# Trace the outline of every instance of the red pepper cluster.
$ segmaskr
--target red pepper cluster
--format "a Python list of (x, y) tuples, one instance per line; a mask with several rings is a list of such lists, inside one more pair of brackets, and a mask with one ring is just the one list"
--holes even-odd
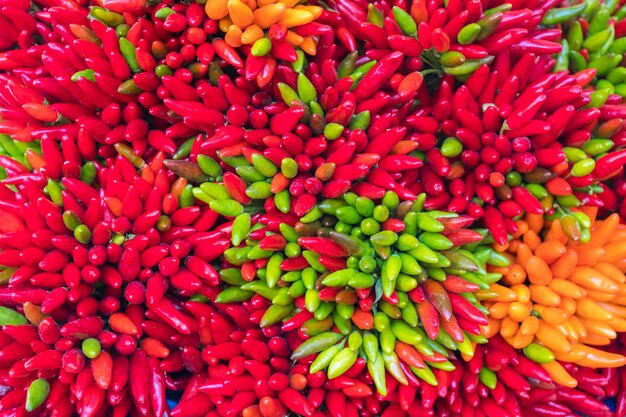
[[(598, 100), (592, 85), (598, 69), (554, 71), (564, 32), (541, 21), (560, 1), (418, 0), (330, 0), (317, 20), (289, 28), (296, 36), (314, 39), (314, 48), (296, 48), (285, 41), (287, 27), (268, 30), (273, 49), (260, 53), (251, 45), (232, 47), (221, 36), (233, 22), (208, 18), (203, 2), (147, 1), (0, 0), (0, 253), (0, 384), (0, 416), (161, 416), (168, 412), (166, 390), (183, 391), (179, 405), (170, 412), (173, 417), (282, 417), (290, 413), (307, 417), (486, 416), (613, 416), (597, 399), (619, 395), (617, 415), (625, 414), (624, 371), (611, 369), (598, 371), (563, 365), (579, 382), (579, 389), (554, 386), (546, 371), (498, 337), (476, 347), (473, 358), (433, 355), (433, 384), (413, 376), (405, 386), (387, 374), (387, 395), (378, 394), (363, 357), (338, 378), (308, 371), (315, 355), (291, 363), (290, 356), (310, 335), (301, 328), (312, 316), (302, 296), (273, 314), (277, 322), (259, 329), (272, 304), (260, 295), (227, 304), (214, 303), (224, 287), (244, 285), (269, 263), (265, 257), (238, 265), (223, 255), (233, 244), (233, 218), (245, 209), (255, 212), (249, 238), (263, 251), (283, 250), (288, 243), (279, 233), (281, 224), (294, 225), (324, 199), (340, 198), (349, 192), (378, 201), (392, 191), (402, 202), (426, 194), (424, 209), (464, 214), (486, 227), (498, 245), (505, 245), (523, 213), (558, 217), (581, 203), (626, 216), (625, 132), (626, 107), (617, 93)], [(298, 229), (300, 246), (326, 256), (318, 261), (332, 271), (347, 267), (320, 239)], [(455, 308), (479, 333), (478, 309), (455, 292)], [(310, 262), (302, 255), (281, 262), (282, 271), (303, 270)], [(404, 224), (395, 218), (382, 224), (385, 231), (401, 232)], [(377, 296), (372, 288), (356, 302), (371, 306)], [(609, 147), (593, 152), (593, 139), (612, 139)], [(326, 297), (332, 302), (341, 290), (328, 287)], [(372, 329), (373, 319), (367, 314), (363, 328)], [(257, 7), (255, 0), (232, 14)], [(455, 283), (470, 292), (478, 286)]]
[[(111, 168), (98, 167), (92, 184), (70, 176), (58, 178), (63, 186), (59, 201), (48, 199), (42, 188), (56, 186), (53, 171), (47, 169), (48, 183), (42, 175), (22, 174), (13, 175), (1, 186), (3, 222), (1, 262), (12, 272), (0, 294), (3, 306), (19, 306), (30, 323), (20, 322), (4, 327), (1, 350), (3, 383), (12, 390), (0, 400), (0, 407), (23, 415), (27, 388), (33, 377), (53, 380), (45, 406), (52, 415), (71, 416), (76, 410), (85, 416), (101, 415), (110, 406), (114, 415), (125, 416), (131, 410), (142, 415), (162, 415), (166, 406), (165, 388), (178, 389), (185, 380), (174, 377), (179, 371), (198, 372), (205, 368), (200, 349), (214, 340), (208, 329), (211, 307), (192, 301), (194, 297), (215, 298), (219, 275), (210, 264), (231, 242), (222, 238), (225, 231), (214, 227), (218, 214), (205, 207), (179, 207), (177, 198), (172, 193), (176, 176), (166, 170), (158, 156), (138, 174), (135, 166), (120, 155)], [(58, 160), (60, 168), (63, 157), (57, 143), (41, 144)], [(101, 352), (92, 360), (85, 339), (93, 339)], [(63, 151), (67, 162), (73, 163), (71, 146), (64, 142)], [(247, 322), (250, 316), (246, 315), (238, 322)], [(236, 305), (225, 310), (238, 312)], [(14, 183), (17, 191), (9, 189)]]

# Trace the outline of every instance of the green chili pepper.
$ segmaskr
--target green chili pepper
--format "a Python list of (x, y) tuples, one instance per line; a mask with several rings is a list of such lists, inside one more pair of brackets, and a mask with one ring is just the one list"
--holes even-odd
[(89, 13), (93, 17), (101, 21), (108, 26), (113, 27), (117, 26), (124, 23), (124, 17), (120, 14), (110, 11), (101, 7), (91, 7)]
[(222, 290), (216, 297), (215, 302), (220, 303), (227, 303), (240, 302), (245, 301), (251, 298), (254, 294), (254, 292), (241, 289), (237, 287), (230, 287)]
[(310, 338), (298, 346), (293, 352), (291, 356), (291, 360), (298, 360), (312, 354), (320, 352), (338, 343), (344, 336), (333, 332), (326, 332)]
[(438, 386), (438, 381), (436, 377), (432, 371), (427, 365), (423, 368), (411, 367), (412, 372), (419, 378), (427, 383), (432, 386)]
[(299, 50), (296, 50), (297, 57), (296, 61), (292, 62), (292, 68), (296, 73), (300, 73), (305, 69), (306, 63), (306, 58), (304, 53), (302, 50), (298, 49)]
[(135, 50), (135, 46), (129, 41), (123, 37), (119, 39), (119, 45), (122, 56), (124, 57), (129, 66), (132, 71), (136, 73), (141, 71), (141, 68), (138, 63)]
[(269, 54), (272, 48), (272, 43), (270, 39), (266, 37), (262, 37), (254, 42), (251, 49), (251, 54), (256, 57), (260, 57), (265, 56)]
[(46, 379), (39, 378), (33, 381), (29, 386), (26, 395), (25, 406), (26, 412), (32, 412), (40, 407), (44, 403), (48, 396), (50, 392), (50, 385)]
[(579, 21), (575, 19), (571, 24), (569, 29), (567, 41), (571, 50), (578, 51), (581, 49), (583, 40), (584, 40), (582, 27)]
[(445, 73), (450, 75), (459, 76), (468, 75), (472, 73), (482, 65), (485, 64), (490, 64), (494, 60), (494, 56), (488, 56), (488, 57), (476, 60), (468, 60), (461, 65), (454, 67), (447, 67), (443, 69)]
[(457, 35), (457, 39), (460, 45), (468, 45), (474, 42), (477, 38), (481, 30), (481, 26), (476, 23), (470, 23), (462, 28)]
[(295, 90), (285, 83), (279, 82), (278, 85), (279, 91), (284, 102), (288, 105), (290, 105), (294, 100), (298, 101), (302, 101), (301, 100), (299, 96)]
[(377, 26), (382, 28), (384, 25), (384, 16), (380, 10), (374, 5), (370, 3), (368, 6), (367, 21), (376, 25)]
[(95, 71), (91, 69), (85, 69), (87, 70), (83, 70), (75, 72), (71, 77), (71, 81), (76, 82), (77, 82), (80, 77), (84, 78), (92, 82), (95, 82)]
[(155, 12), (155, 17), (158, 19), (165, 20), (170, 14), (174, 14), (176, 12), (175, 11), (168, 7), (164, 7)]
[(9, 308), (0, 305), (0, 326), (6, 326), (8, 325), (13, 326), (27, 324), (28, 322), (24, 316), (18, 312)]
[(566, 22), (578, 16), (586, 10), (587, 6), (587, 2), (582, 2), (582, 3), (572, 6), (561, 8), (557, 8), (549, 9), (544, 15), (542, 20), (542, 24), (546, 26), (551, 26)]
[(88, 338), (82, 341), (82, 351), (84, 355), (88, 358), (93, 359), (99, 356), (101, 349), (101, 344), (97, 339), (93, 338)]
[(313, 362), (311, 363), (309, 371), (311, 373), (315, 373), (327, 368), (333, 359), (341, 350), (339, 346), (335, 345), (324, 350), (318, 354)]
[(183, 159), (189, 155), (191, 151), (191, 149), (195, 140), (195, 137), (188, 139), (182, 143), (172, 157), (172, 159), (176, 160)]
[(243, 206), (238, 202), (234, 200), (222, 200), (220, 201), (216, 200), (209, 203), (210, 208), (220, 214), (227, 217), (235, 217), (243, 212)]
[(415, 36), (417, 32), (417, 26), (415, 21), (412, 16), (402, 9), (396, 6), (394, 6), (392, 10), (395, 22), (396, 22), (404, 34), (408, 36)]
[(353, 87), (354, 88), (363, 76), (369, 72), (369, 70), (377, 64), (377, 60), (373, 60), (365, 63), (356, 68), (350, 75), (350, 79), (351, 78), (354, 80)]
[(536, 343), (532, 343), (522, 350), (526, 356), (533, 361), (542, 364), (553, 362), (555, 359), (553, 352), (543, 346)]
[(328, 123), (324, 128), (324, 129), (323, 133), (325, 138), (329, 140), (335, 140), (339, 138), (343, 132), (344, 128), (344, 126), (340, 124), (336, 123)]
[(365, 130), (369, 127), (370, 121), (370, 112), (366, 110), (357, 114), (353, 116), (348, 127), (352, 130)]
[(317, 100), (317, 93), (314, 86), (304, 73), (300, 73), (297, 80), (298, 94), (302, 101), (306, 104)]
[(487, 368), (482, 368), (480, 372), (479, 373), (479, 379), (484, 385), (493, 390), (496, 386), (498, 381), (495, 372)]
[(567, 70), (569, 66), (569, 45), (567, 40), (563, 39), (561, 42), (562, 50), (557, 56), (555, 65), (553, 68), (553, 72), (563, 71)]
[(385, 373), (385, 366), (383, 357), (380, 355), (373, 360), (371, 359), (367, 361), (368, 370), (373, 380), (377, 390), (381, 395), (386, 396), (387, 394), (387, 389)]

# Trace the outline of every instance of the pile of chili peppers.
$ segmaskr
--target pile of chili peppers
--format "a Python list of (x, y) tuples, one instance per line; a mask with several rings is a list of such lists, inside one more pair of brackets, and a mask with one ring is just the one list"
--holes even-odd
[[(26, 416), (321, 417), (471, 416), (610, 417), (625, 414), (626, 240), (626, 107), (626, 5), (620, 0), (563, 2), (559, 0), (332, 0), (328, 2), (287, 0), (0, 0), (0, 342), (0, 417)], [(601, 400), (616, 397), (618, 409), (611, 411)], [(168, 395), (179, 401), (171, 410)]]

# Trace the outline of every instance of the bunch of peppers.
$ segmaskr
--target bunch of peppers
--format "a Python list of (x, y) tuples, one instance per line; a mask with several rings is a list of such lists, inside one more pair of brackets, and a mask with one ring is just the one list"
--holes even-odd
[[(626, 358), (620, 354), (602, 351), (599, 347), (608, 345), (621, 332), (625, 332), (622, 290), (626, 277), (623, 272), (626, 255), (623, 244), (624, 228), (619, 222), (619, 217), (616, 213), (603, 220), (595, 220), (597, 209), (587, 208), (587, 213), (578, 212), (573, 214), (583, 215), (589, 223), (591, 233), (585, 244), (581, 243), (580, 230), (575, 228), (578, 223), (572, 220), (565, 228), (559, 223), (568, 221), (568, 217), (554, 220), (546, 227), (542, 216), (527, 216), (522, 228), (527, 230), (519, 238), (507, 243), (508, 247), (503, 255), (510, 260), (510, 265), (494, 268), (504, 275), (503, 284), (492, 284), (493, 297), (485, 305), (490, 311), (488, 334), (498, 332), (515, 348), (524, 349), (530, 359), (536, 359), (537, 342), (552, 352), (551, 358), (593, 368), (621, 367), (626, 363)], [(553, 375), (553, 380), (567, 386), (576, 386), (576, 380), (564, 373), (565, 378)], [(543, 228), (546, 234), (542, 237)]]
[[(174, 416), (282, 417), (290, 413), (303, 416), (499, 415), (612, 415), (594, 399), (614, 396), (624, 360), (618, 342), (623, 331), (624, 233), (617, 211), (626, 218), (623, 165), (626, 161), (623, 55), (624, 7), (619, 1), (561, 4), (556, 0), (497, 2), (474, 0), (391, 1), (337, 0), (326, 3), (258, 0), (130, 1), (39, 0), (32, 2), (0, 0), (1, 21), (6, 29), (0, 40), (0, 249), (0, 378), (2, 415), (161, 416), (166, 412), (165, 389), (184, 392)], [(604, 392), (593, 386), (608, 380)]]

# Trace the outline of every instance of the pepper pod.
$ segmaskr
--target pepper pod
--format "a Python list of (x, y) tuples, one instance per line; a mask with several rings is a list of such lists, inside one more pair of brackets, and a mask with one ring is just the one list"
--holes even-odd
[(559, 220), (544, 224), (543, 217), (528, 215), (520, 224), (522, 233), (511, 242), (502, 255), (510, 260), (510, 266), (491, 268), (503, 274), (502, 284), (492, 284), (490, 290), (476, 295), (483, 300), (490, 313), (486, 336), (500, 333), (513, 347), (524, 350), (526, 356), (541, 363), (558, 384), (573, 387), (577, 381), (553, 359), (591, 368), (622, 367), (626, 362), (623, 355), (602, 350), (624, 330), (624, 311), (620, 288), (624, 285), (624, 226), (619, 224), (619, 215), (615, 213), (604, 220), (596, 219), (597, 210), (593, 208), (582, 208), (590, 222), (590, 236), (585, 244), (575, 240), (565, 234)]
[(460, 350), (469, 358), (473, 353), (473, 342), (481, 341), (480, 326), (487, 324), (484, 310), (471, 293), (500, 278), (499, 274), (487, 274), (481, 261), (463, 246), (483, 241), (483, 234), (466, 229), (474, 220), (451, 213), (423, 211), (424, 194), (414, 202), (401, 202), (395, 192), (387, 192), (379, 202), (348, 192), (341, 198), (323, 200), (291, 225), (287, 223), (289, 215), (280, 216), (281, 224), (268, 222), (276, 208), (258, 216), (242, 213), (233, 221), (232, 236), (234, 247), (224, 252), (224, 261), (239, 268), (222, 269), (220, 276), (228, 286), (215, 298), (217, 302), (238, 302), (249, 298), (255, 293), (273, 302), (257, 322), (263, 327), (281, 323), (284, 331), (296, 330), (308, 339), (294, 353), (291, 359), (299, 359), (324, 350), (311, 372), (317, 372), (327, 367), (330, 379), (340, 376), (355, 363), (359, 355), (368, 352), (368, 366), (383, 365), (376, 372), (384, 378), (376, 382), (379, 391), (383, 391), (385, 367), (397, 380), (405, 382), (411, 365), (419, 377), (428, 378), (433, 376), (424, 361), (430, 361), (439, 369), (449, 369), (448, 350)]
[[(200, 347), (211, 340), (211, 334), (198, 330), (204, 317), (197, 312), (212, 313), (214, 308), (201, 302), (216, 298), (219, 275), (209, 263), (231, 244), (216, 222), (222, 221), (216, 212), (193, 204), (192, 187), (165, 168), (163, 162), (165, 155), (158, 153), (148, 165), (123, 144), (115, 144), (120, 153), (111, 167), (104, 167), (97, 163), (83, 166), (77, 176), (48, 177), (57, 168), (49, 158), (44, 168), (31, 173), (7, 171), (8, 176), (2, 186), (1, 263), (3, 279), (0, 291), (0, 324), (7, 391), (1, 400), (3, 409), (18, 413), (48, 410), (65, 415), (95, 416), (107, 412), (122, 416), (130, 412), (146, 416), (163, 415), (167, 407), (164, 390), (184, 386), (187, 374), (204, 370)], [(60, 153), (56, 143), (46, 144), (44, 138), (42, 145), (44, 156), (55, 150)]]

